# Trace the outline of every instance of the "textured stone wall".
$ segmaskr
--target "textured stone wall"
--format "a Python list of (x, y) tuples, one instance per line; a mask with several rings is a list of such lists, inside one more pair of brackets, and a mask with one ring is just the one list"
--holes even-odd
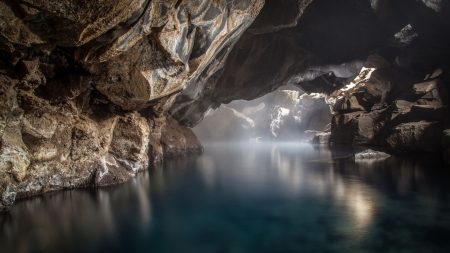
[(164, 156), (176, 156), (203, 152), (203, 147), (191, 130), (178, 124), (168, 113), (180, 91), (201, 79), (207, 79), (223, 62), (216, 57), (230, 48), (252, 22), (264, 4), (262, 0), (222, 1), (125, 0), (117, 1), (76, 1), (72, 0), (54, 1), (6, 1), (0, 1), (0, 171), (0, 210), (7, 210), (15, 199), (60, 189), (98, 185), (107, 185), (126, 181), (142, 170), (147, 169), (150, 163), (161, 163)]

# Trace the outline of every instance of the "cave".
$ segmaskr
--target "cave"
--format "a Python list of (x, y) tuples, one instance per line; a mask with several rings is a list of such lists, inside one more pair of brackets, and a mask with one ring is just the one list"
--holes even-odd
[(445, 0), (193, 0), (60, 0), (0, 0), (0, 252), (229, 252), (448, 252), (450, 180), (450, 3)]

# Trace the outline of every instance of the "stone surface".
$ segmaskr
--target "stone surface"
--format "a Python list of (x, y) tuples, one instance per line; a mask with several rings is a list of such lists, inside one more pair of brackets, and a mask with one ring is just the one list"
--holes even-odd
[(354, 155), (355, 159), (366, 159), (389, 158), (390, 156), (390, 155), (384, 152), (372, 150), (373, 149), (367, 149)]
[(442, 150), (442, 140), (443, 124), (436, 122), (427, 122), (421, 121), (419, 122), (407, 123), (396, 126), (386, 140), (389, 146), (396, 151), (401, 153), (412, 152), (434, 152)]
[(318, 134), (317, 132), (311, 141), (312, 143), (323, 144), (328, 144), (330, 140), (331, 133), (329, 132), (325, 133), (323, 132), (319, 132)]
[(174, 157), (181, 156), (189, 154), (197, 154), (203, 152), (203, 147), (193, 132), (189, 129), (179, 125), (177, 121), (169, 117), (165, 126), (163, 127), (161, 135), (161, 143), (163, 150), (164, 156), (170, 157)]

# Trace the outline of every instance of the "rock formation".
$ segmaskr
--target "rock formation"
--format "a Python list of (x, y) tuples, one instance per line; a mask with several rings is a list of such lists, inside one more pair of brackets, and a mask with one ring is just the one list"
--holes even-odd
[[(216, 110), (212, 110), (205, 116), (203, 121), (193, 130), (202, 141), (211, 141), (215, 142), (234, 141), (311, 141), (315, 138), (314, 142), (327, 143), (330, 135), (330, 124), (332, 116), (330, 108), (326, 103), (324, 94), (304, 94), (300, 96), (300, 92), (293, 90), (278, 90), (252, 102), (238, 101), (231, 103), (227, 106), (223, 105)], [(251, 106), (256, 103), (257, 105)]]
[(147, 166), (148, 162), (161, 162), (163, 155), (172, 156), (202, 151), (201, 145), (188, 128), (197, 125), (209, 110), (239, 99), (251, 100), (262, 96), (286, 84), (296, 85), (306, 92), (331, 94), (349, 84), (358, 76), (363, 65), (376, 69), (364, 84), (342, 95), (342, 101), (335, 104), (338, 112), (333, 119), (334, 143), (381, 144), (379, 136), (387, 136), (385, 142), (393, 148), (404, 152), (442, 149), (442, 130), (449, 128), (448, 96), (450, 45), (450, 5), (448, 1), (436, 0), (357, 1), (353, 0), (234, 0), (230, 1), (184, 0), (57, 1), (0, 0), (0, 210), (7, 210), (16, 198), (60, 189), (123, 182)]
[(60, 189), (98, 185), (107, 185), (126, 181), (139, 171), (148, 168), (149, 161), (158, 164), (164, 156), (175, 156), (202, 152), (202, 146), (190, 129), (180, 125), (168, 113), (180, 91), (194, 83), (207, 79), (224, 63), (223, 54), (227, 52), (256, 17), (263, 5), (263, 0), (223, 1), (159, 1), (137, 0), (109, 1), (79, 1), (67, 0), (56, 3), (49, 1), (19, 1), (1, 0), (0, 5), (0, 142), (0, 210), (7, 210), (15, 199)]

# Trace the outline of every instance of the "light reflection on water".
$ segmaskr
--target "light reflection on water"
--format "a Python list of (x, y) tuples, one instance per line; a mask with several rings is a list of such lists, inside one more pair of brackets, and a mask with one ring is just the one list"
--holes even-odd
[(281, 144), (256, 144), (252, 145), (222, 144), (206, 145), (204, 155), (168, 161), (162, 166), (143, 173), (125, 184), (97, 189), (83, 189), (53, 193), (16, 202), (9, 214), (0, 214), (0, 252), (234, 252), (450, 252), (450, 244), (446, 242), (450, 235), (450, 206), (448, 201), (450, 196), (449, 172), (444, 168), (438, 156), (406, 157), (393, 157), (383, 160), (357, 161), (344, 157), (354, 152), (351, 148), (341, 147), (314, 146), (302, 144), (285, 143)]

